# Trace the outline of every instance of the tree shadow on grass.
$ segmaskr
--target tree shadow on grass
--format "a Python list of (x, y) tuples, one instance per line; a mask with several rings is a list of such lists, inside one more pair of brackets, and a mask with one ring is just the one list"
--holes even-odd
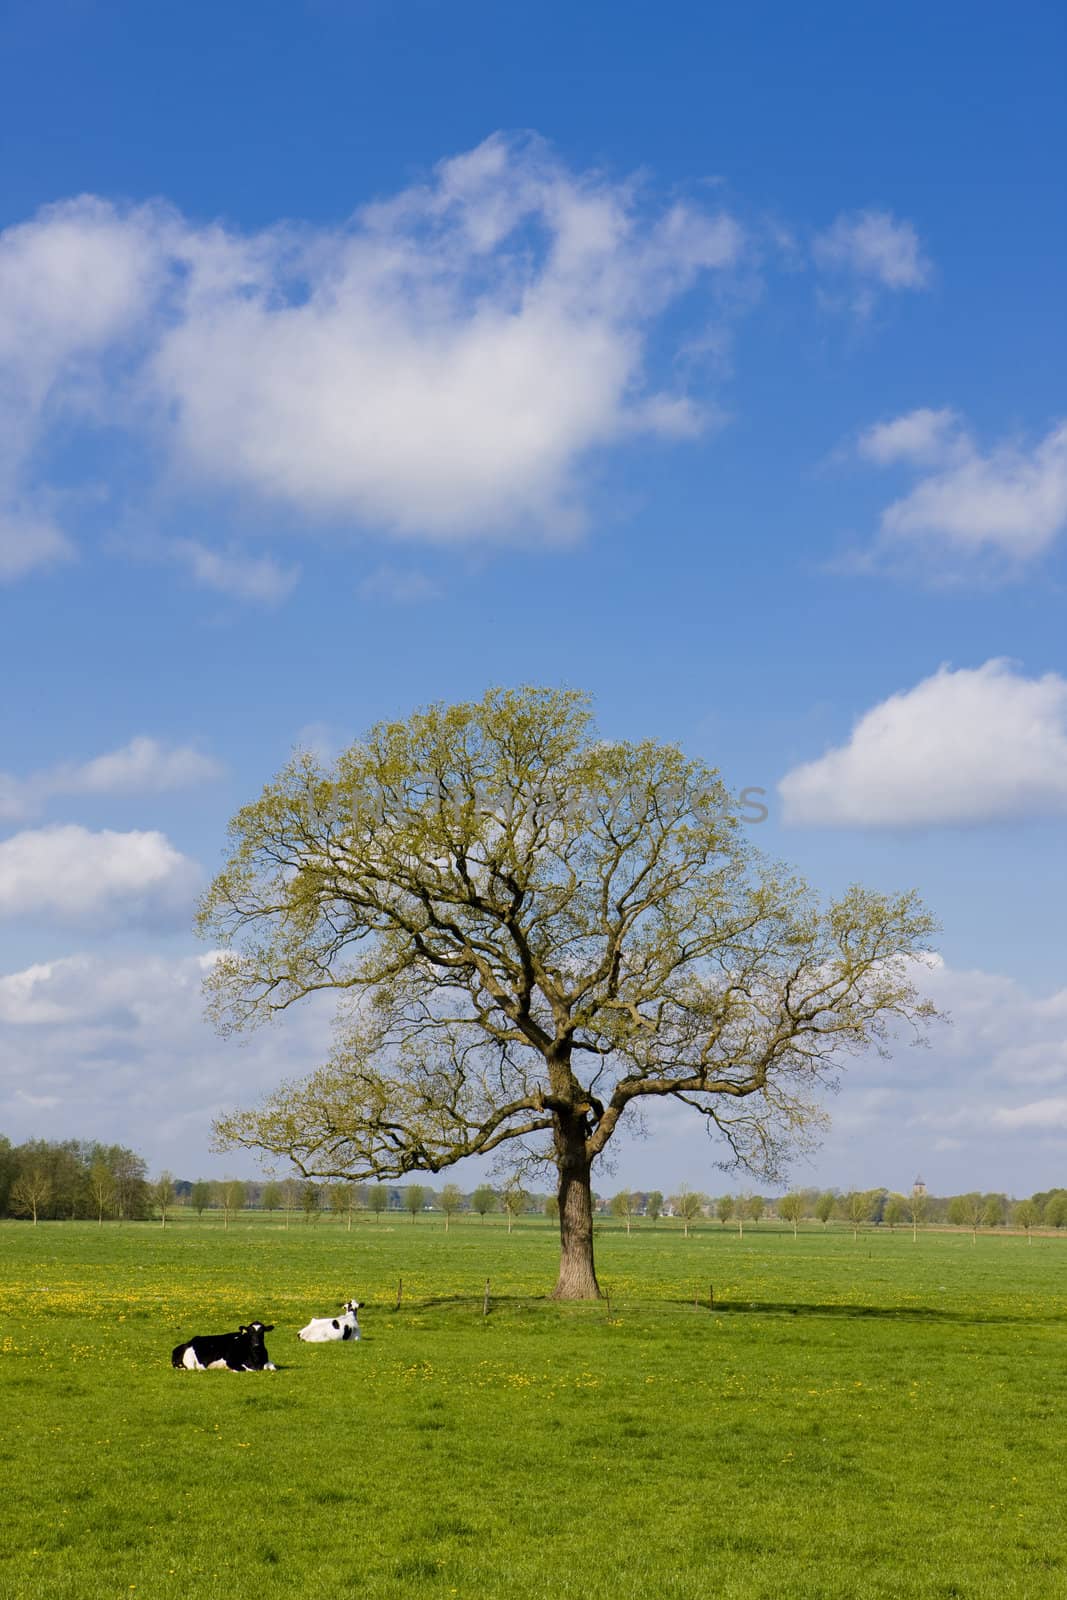
[[(405, 1298), (399, 1306), (387, 1305), (380, 1308), (391, 1314), (397, 1312), (448, 1309), (467, 1309), (481, 1311), (484, 1303), (484, 1295), (480, 1292), (474, 1295), (448, 1295)], [(507, 1308), (519, 1310), (537, 1306), (553, 1304), (549, 1296), (542, 1294), (509, 1294), (490, 1291), (489, 1300), (490, 1307)]]
[[(885, 1320), (903, 1323), (990, 1324), (1010, 1324), (1067, 1320), (1064, 1316), (1034, 1316), (976, 1310), (960, 1311), (932, 1306), (885, 1306), (833, 1303), (804, 1303), (729, 1301), (716, 1301), (711, 1309), (716, 1316), (750, 1315)], [(688, 1303), (679, 1299), (672, 1304), (683, 1305)], [(709, 1309), (705, 1301), (702, 1306), (705, 1311)]]
[[(716, 1300), (710, 1308), (706, 1297), (696, 1302), (685, 1296), (645, 1301), (617, 1298), (608, 1291), (597, 1301), (557, 1301), (547, 1294), (489, 1293), (489, 1314), (512, 1314), (553, 1309), (562, 1312), (638, 1317), (665, 1312), (687, 1311), (720, 1316), (770, 1316), (782, 1318), (830, 1318), (856, 1320), (871, 1319), (910, 1324), (982, 1325), (993, 1324), (1067, 1323), (1067, 1315), (1056, 1313), (1033, 1315), (953, 1309), (931, 1306), (887, 1306), (839, 1303)], [(433, 1312), (462, 1311), (482, 1316), (483, 1295), (459, 1294), (405, 1298), (399, 1307), (387, 1304), (375, 1309), (387, 1316)]]

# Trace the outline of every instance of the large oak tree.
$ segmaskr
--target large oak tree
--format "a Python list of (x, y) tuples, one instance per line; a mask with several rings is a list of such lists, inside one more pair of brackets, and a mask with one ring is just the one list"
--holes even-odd
[(321, 989), (340, 997), (335, 1049), (323, 1066), (216, 1124), (217, 1142), (282, 1155), (308, 1177), (393, 1179), (497, 1151), (510, 1140), (541, 1146), (557, 1169), (561, 1255), (558, 1298), (597, 1296), (590, 1173), (612, 1139), (650, 1099), (674, 1101), (706, 1120), (720, 1159), (773, 1179), (789, 1150), (820, 1122), (816, 1100), (843, 1055), (877, 1046), (896, 1023), (919, 1026), (933, 1013), (915, 983), (933, 924), (913, 893), (889, 896), (854, 888), (824, 907), (798, 878), (758, 857), (716, 772), (672, 746), (598, 738), (585, 697), (573, 691), (495, 689), (477, 703), (430, 707), (401, 722), (379, 724), (328, 768), (300, 755), (231, 824), (233, 853), (202, 903), (201, 928), (224, 947), (208, 981), (215, 1018), (225, 1031), (267, 1020)]

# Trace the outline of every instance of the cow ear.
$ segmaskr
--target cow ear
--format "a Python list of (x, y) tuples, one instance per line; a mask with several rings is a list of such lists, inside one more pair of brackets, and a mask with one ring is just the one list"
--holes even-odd
[(264, 1332), (274, 1331), (275, 1325), (265, 1325), (263, 1329)]
[(240, 1325), (238, 1331), (241, 1334), (245, 1334), (249, 1332), (249, 1328), (245, 1325)]

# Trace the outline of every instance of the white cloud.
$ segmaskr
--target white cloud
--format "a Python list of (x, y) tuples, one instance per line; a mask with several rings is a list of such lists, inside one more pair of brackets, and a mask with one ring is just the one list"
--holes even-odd
[[(741, 247), (737, 224), (678, 206), (656, 220), (642, 215), (630, 188), (567, 172), (537, 140), (519, 144), (498, 137), (436, 169), (433, 181), (358, 213), (350, 230), (294, 249), (291, 240), (275, 240), (267, 279), (256, 288), (216, 281), (203, 293), (195, 270), (184, 317), (162, 339), (153, 368), (154, 382), (178, 413), (177, 442), (189, 470), (334, 519), (339, 516), (437, 540), (502, 536), (527, 517), (555, 517), (565, 530), (574, 501), (572, 474), (580, 456), (628, 430), (639, 406), (665, 397), (641, 395), (642, 327), (703, 272), (733, 264)], [(678, 406), (645, 411), (645, 428), (678, 431)]]
[(931, 263), (923, 252), (917, 232), (912, 224), (883, 211), (868, 210), (856, 213), (841, 214), (828, 229), (816, 236), (812, 251), (818, 267), (853, 284), (849, 301), (852, 309), (862, 316), (873, 308), (875, 288), (893, 291), (922, 289), (929, 283), (932, 272)]
[(159, 290), (170, 226), (168, 214), (155, 207), (122, 212), (95, 197), (83, 197), (45, 208), (33, 219), (0, 232), (0, 581), (16, 578), (35, 568), (69, 558), (73, 547), (52, 516), (40, 508), (38, 495), (27, 489), (28, 464), (33, 450), (51, 422), (73, 413), (90, 414), (98, 408), (104, 381), (101, 362), (131, 335)]
[[(38, 568), (47, 568), (73, 559), (74, 547), (52, 519), (23, 504), (12, 503), (6, 511), (0, 503), (0, 584), (20, 579)], [(2, 461), (0, 461), (0, 495), (3, 491)]]
[[(979, 1188), (1025, 1195), (1054, 1183), (1067, 1155), (1067, 1048), (1064, 1025), (1067, 1014), (1067, 988), (1041, 995), (1003, 974), (954, 968), (940, 960), (923, 977), (923, 987), (950, 1022), (935, 1029), (929, 1049), (895, 1048), (889, 1061), (872, 1056), (848, 1068), (840, 1095), (829, 1105), (834, 1125), (818, 1164), (826, 1181), (864, 1186), (877, 1181), (903, 1190), (921, 1172), (933, 1193), (948, 1194)], [(852, 1148), (841, 1127), (839, 1113), (878, 1089), (888, 1091), (873, 1129)], [(1046, 1095), (1035, 1099), (1034, 1084), (1046, 1086)]]
[(86, 953), (40, 963), (0, 978), (0, 1024), (21, 1027), (53, 1025), (128, 1027), (134, 1019), (148, 1026), (161, 1020), (161, 1008), (165, 1008), (172, 993), (198, 998), (201, 979), (215, 959), (214, 953), (172, 960), (159, 956), (123, 956), (112, 958)]
[(181, 854), (157, 831), (91, 831), (76, 825), (67, 824), (20, 832), (0, 842), (0, 917), (75, 922), (90, 920), (98, 926), (124, 921), (145, 922), (170, 921), (187, 915), (199, 877), (197, 865)]
[[(56, 961), (37, 964), (17, 972), (0, 977), (0, 1023), (16, 1026), (70, 1021), (71, 1015), (69, 1003), (64, 996), (70, 985), (94, 965), (88, 956), (77, 956)], [(97, 983), (92, 990), (96, 1004), (103, 1000), (103, 987)]]
[(184, 566), (198, 585), (244, 600), (270, 606), (280, 604), (292, 591), (299, 579), (299, 567), (284, 568), (270, 556), (253, 556), (232, 547), (225, 551), (214, 550), (196, 541), (180, 539), (172, 541), (168, 547), (170, 554)]
[(1058, 425), (1031, 451), (1004, 444), (985, 456), (968, 448), (961, 458), (921, 481), (907, 496), (891, 505), (882, 516), (882, 531), (892, 539), (937, 544), (968, 554), (988, 548), (1022, 560), (1042, 553), (1067, 524), (1067, 424)]
[(153, 1170), (168, 1168), (184, 1176), (256, 1170), (252, 1156), (209, 1157), (208, 1150), (212, 1117), (239, 1104), (251, 1104), (291, 1072), (294, 1056), (309, 1063), (326, 1058), (330, 1042), (330, 1004), (304, 1007), (281, 1028), (267, 1028), (240, 1044), (218, 1038), (205, 1020), (201, 983), (212, 954), (170, 958), (131, 953), (106, 956), (81, 953), (0, 976), (0, 1126), (15, 1141), (34, 1136), (95, 1138), (123, 1143), (145, 1154)]
[(994, 1126), (1012, 1131), (1061, 1132), (1067, 1133), (1067, 1095), (1042, 1099), (1014, 1106), (1000, 1108), (993, 1113), (992, 1120)]
[(151, 738), (139, 736), (122, 748), (95, 758), (79, 766), (59, 769), (51, 783), (53, 792), (100, 794), (113, 794), (126, 792), (159, 793), (217, 778), (221, 771), (219, 764), (188, 745), (168, 748)]
[[(689, 397), (648, 383), (644, 360), (647, 328), (674, 300), (705, 276), (736, 266), (743, 252), (742, 230), (732, 218), (679, 203), (658, 211), (640, 185), (567, 169), (540, 140), (497, 137), (437, 167), (428, 181), (359, 211), (344, 228), (276, 227), (253, 234), (196, 225), (159, 206), (127, 211), (90, 197), (52, 208), (0, 236), (0, 376), (12, 400), (12, 439), (0, 480), (0, 500), (30, 493), (30, 448), (60, 411), (104, 415), (161, 448), (169, 486), (217, 487), (298, 511), (301, 517), (440, 541), (520, 538), (530, 522), (567, 538), (581, 522), (581, 466), (591, 452), (634, 431), (688, 438), (704, 424)], [(186, 541), (176, 552), (200, 582), (267, 602), (281, 598), (294, 576)]]
[(883, 557), (907, 553), (933, 563), (971, 563), (992, 557), (1020, 564), (1045, 552), (1067, 525), (1067, 423), (1058, 423), (1033, 447), (1005, 441), (983, 454), (956, 412), (949, 409), (920, 409), (867, 430), (857, 443), (860, 455), (882, 467), (903, 463), (927, 469), (908, 493), (891, 503), (881, 516), (879, 550)]
[(366, 599), (384, 599), (400, 605), (417, 604), (437, 598), (441, 595), (440, 586), (426, 574), (414, 569), (404, 569), (385, 564), (368, 574), (359, 584), (359, 593)]
[(347, 737), (329, 722), (317, 721), (303, 725), (298, 731), (293, 741), (293, 752), (310, 754), (319, 764), (328, 765), (334, 763), (344, 747), (351, 742), (351, 736)]
[(80, 764), (66, 763), (22, 779), (0, 772), (0, 819), (15, 820), (37, 814), (52, 797), (86, 794), (107, 795), (130, 793), (156, 794), (213, 780), (221, 774), (221, 765), (190, 746), (167, 746), (154, 739), (140, 735), (122, 747)]
[(13, 226), (0, 233), (0, 357), (16, 372), (24, 375), (30, 394), (40, 397), (48, 388), (60, 366), (87, 351), (102, 348), (128, 329), (147, 303), (162, 263), (161, 250), (170, 224), (167, 213), (146, 207), (123, 214), (107, 202), (89, 195), (43, 208), (32, 221)]
[(921, 408), (888, 422), (875, 425), (861, 435), (858, 445), (860, 455), (882, 466), (902, 461), (927, 462), (941, 460), (951, 451), (958, 436), (958, 416), (951, 408), (934, 409)]
[(992, 660), (975, 669), (942, 669), (910, 690), (893, 695), (858, 718), (847, 744), (789, 772), (778, 784), (786, 823), (816, 826), (907, 827), (981, 823), (1022, 817), (1067, 813), (1067, 680), (1053, 673), (1027, 679), (1005, 660)]

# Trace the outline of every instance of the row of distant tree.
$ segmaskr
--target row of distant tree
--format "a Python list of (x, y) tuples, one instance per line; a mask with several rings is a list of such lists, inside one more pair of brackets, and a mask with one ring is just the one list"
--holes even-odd
[(56, 1143), (36, 1139), (17, 1146), (0, 1134), (0, 1215), (39, 1219), (115, 1218), (143, 1221), (152, 1212), (152, 1189), (143, 1157), (123, 1146), (73, 1140)]
[[(502, 1211), (510, 1226), (516, 1217), (530, 1212), (556, 1215), (556, 1197), (528, 1192), (517, 1179), (500, 1186), (484, 1184), (467, 1193), (451, 1182), (436, 1190), (425, 1184), (312, 1183), (294, 1176), (264, 1181), (177, 1179), (167, 1171), (150, 1180), (144, 1158), (123, 1146), (73, 1140), (55, 1143), (36, 1139), (16, 1146), (0, 1134), (0, 1215), (30, 1219), (159, 1220), (164, 1226), (174, 1209), (219, 1213), (227, 1226), (237, 1213), (250, 1208), (308, 1223), (329, 1214), (351, 1227), (354, 1214), (406, 1213), (414, 1223), (427, 1211), (443, 1214), (446, 1228), (458, 1214), (484, 1217)], [(801, 1189), (775, 1199), (753, 1194), (712, 1197), (683, 1187), (676, 1195), (625, 1189), (612, 1196), (594, 1196), (597, 1213), (622, 1219), (629, 1230), (638, 1218), (653, 1226), (663, 1218), (679, 1219), (686, 1233), (698, 1219), (739, 1228), (774, 1218), (798, 1228), (801, 1221), (845, 1221), (857, 1232), (862, 1225), (918, 1228), (946, 1224), (978, 1230), (1010, 1225), (1023, 1229), (1067, 1227), (1067, 1189), (1057, 1188), (1015, 1201), (1003, 1194), (977, 1192), (940, 1198), (918, 1189), (906, 1194), (881, 1188), (848, 1191)]]
[[(801, 1221), (810, 1220), (827, 1225), (834, 1219), (848, 1222), (856, 1233), (862, 1225), (910, 1226), (913, 1232), (926, 1225), (968, 1226), (976, 1236), (978, 1229), (1011, 1225), (1030, 1233), (1034, 1227), (1067, 1228), (1067, 1189), (1058, 1188), (1015, 1201), (1001, 1193), (970, 1192), (962, 1195), (938, 1197), (917, 1189), (904, 1194), (877, 1188), (868, 1190), (797, 1190), (770, 1201), (757, 1194), (712, 1198), (687, 1190), (667, 1202), (667, 1213), (680, 1217), (687, 1228), (698, 1216), (716, 1220), (724, 1226), (733, 1221), (742, 1232), (746, 1221), (757, 1224), (765, 1217), (787, 1222), (796, 1232)], [(611, 1212), (627, 1219), (640, 1214), (658, 1217), (663, 1197), (657, 1194), (636, 1197), (625, 1192), (610, 1201)], [(643, 1211), (636, 1202), (645, 1201)]]
[(379, 1218), (387, 1212), (407, 1212), (413, 1222), (427, 1210), (444, 1214), (446, 1231), (452, 1218), (462, 1211), (482, 1216), (502, 1210), (511, 1222), (519, 1215), (541, 1208), (545, 1197), (531, 1195), (516, 1182), (498, 1189), (485, 1184), (466, 1194), (453, 1182), (437, 1191), (416, 1182), (400, 1187), (349, 1182), (318, 1183), (291, 1177), (257, 1183), (234, 1180), (199, 1180), (175, 1185), (177, 1202), (186, 1204), (201, 1217), (207, 1209), (221, 1211), (227, 1225), (235, 1213), (247, 1207), (285, 1216), (286, 1225), (294, 1214), (309, 1222), (328, 1212), (351, 1225), (353, 1214), (363, 1211)]

